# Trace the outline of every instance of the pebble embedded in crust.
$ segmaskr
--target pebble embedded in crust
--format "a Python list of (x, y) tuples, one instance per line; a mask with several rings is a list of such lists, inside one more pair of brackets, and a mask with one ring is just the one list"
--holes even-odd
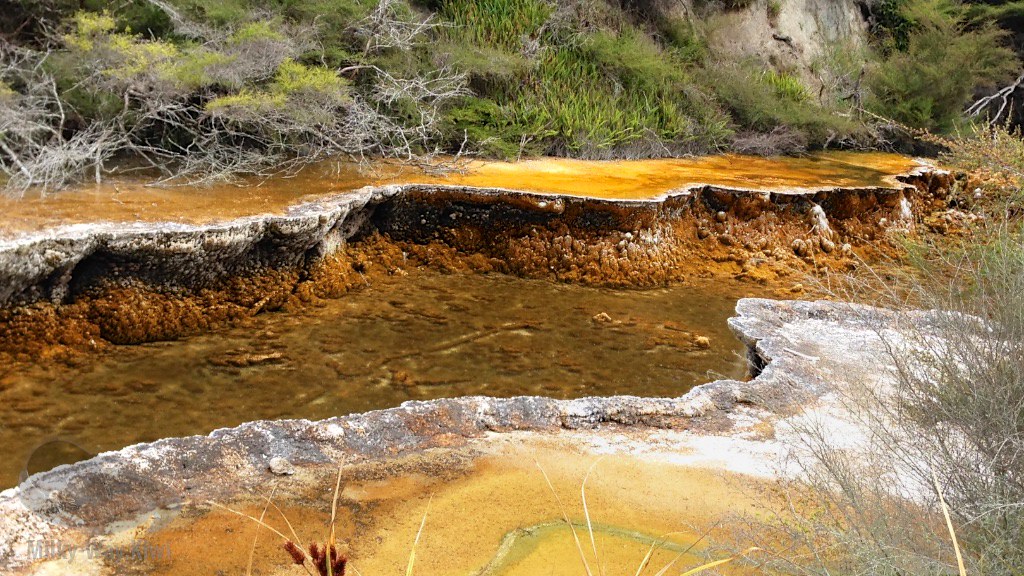
[(275, 457), (270, 460), (268, 468), (274, 474), (280, 476), (287, 476), (294, 475), (296, 471), (294, 466), (284, 458), (279, 457)]

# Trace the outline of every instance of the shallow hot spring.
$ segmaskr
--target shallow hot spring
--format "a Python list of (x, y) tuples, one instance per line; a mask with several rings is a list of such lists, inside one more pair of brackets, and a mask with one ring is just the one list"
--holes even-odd
[[(748, 546), (744, 536), (721, 529), (723, 517), (756, 515), (774, 504), (761, 482), (750, 477), (691, 468), (655, 458), (617, 453), (601, 455), (576, 437), (520, 435), (491, 440), (475, 449), (441, 450), (343, 470), (336, 526), (338, 541), (352, 563), (346, 573), (404, 575), (415, 543), (414, 573), (418, 576), (462, 575), (493, 576), (532, 575), (585, 576), (584, 560), (592, 574), (634, 574), (653, 547), (645, 574), (655, 574), (669, 564), (668, 574), (681, 574), (712, 559), (725, 559)], [(250, 519), (204, 503), (175, 516), (145, 520), (133, 535), (161, 554), (144, 568), (152, 575), (245, 574), (252, 556), (252, 574), (305, 574), (282, 549), (282, 541)], [(279, 480), (273, 490), (282, 512), (269, 508), (267, 524), (302, 542), (323, 541), (329, 533), (334, 480), (328, 471), (323, 478), (300, 475)], [(258, 518), (266, 504), (267, 493), (219, 504)], [(718, 574), (753, 574), (752, 567), (738, 561), (720, 568)], [(572, 522), (580, 542), (579, 548), (565, 519)], [(586, 510), (582, 497), (585, 482)]]
[(469, 395), (509, 396), (540, 395), (562, 398), (617, 395), (680, 396), (694, 386), (720, 377), (741, 378), (746, 374), (741, 345), (730, 333), (726, 322), (740, 296), (757, 295), (755, 286), (718, 279), (653, 290), (611, 290), (494, 275), (449, 275), (417, 269), (408, 275), (378, 281), (346, 296), (300, 312), (263, 314), (229, 330), (172, 342), (120, 347), (74, 364), (21, 364), (0, 367), (0, 487), (15, 486), (22, 471), (38, 472), (103, 451), (165, 437), (199, 434), (257, 419), (301, 418), (314, 419), (395, 406), (405, 401)]

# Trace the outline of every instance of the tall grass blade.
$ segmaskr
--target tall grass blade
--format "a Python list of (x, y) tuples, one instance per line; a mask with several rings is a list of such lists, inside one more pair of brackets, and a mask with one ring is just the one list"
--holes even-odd
[(945, 501), (937, 475), (933, 469), (932, 474), (935, 487), (943, 513), (944, 517), (953, 545), (957, 561), (957, 565), (960, 576), (967, 576), (966, 570), (958, 540), (951, 518), (948, 506)]
[[(257, 524), (257, 530), (254, 536), (252, 547), (251, 547), (246, 570), (246, 576), (251, 576), (255, 552), (259, 534), (259, 527)], [(264, 507), (259, 518), (262, 522), (272, 502), (272, 498), (276, 490), (276, 485), (272, 489), (271, 493), (267, 498), (267, 503)]]
[(432, 498), (432, 495), (429, 500), (420, 525), (418, 530), (411, 550), (407, 567), (406, 576), (412, 576), (414, 568), (416, 549), (419, 542), (426, 523)]
[[(654, 552), (660, 547), (666, 543), (669, 537), (677, 534), (681, 534), (684, 532), (668, 532), (670, 533), (663, 534), (657, 541), (653, 542), (647, 553), (641, 562), (634, 576), (640, 576), (642, 572), (646, 569), (653, 557)], [(658, 573), (660, 575), (679, 558), (687, 553), (693, 546), (691, 546), (679, 553), (676, 558)]]
[(339, 465), (338, 473), (332, 501), (331, 518), (330, 534), (327, 546), (327, 551), (328, 559), (326, 563), (328, 576), (334, 576), (333, 571), (332, 562), (330, 558), (331, 550), (336, 548), (336, 528), (337, 506), (340, 490), (343, 467)]
[(565, 508), (560, 498), (555, 490), (551, 481), (543, 467), (535, 459), (535, 464), (541, 472), (550, 490), (554, 496), (564, 520), (569, 527), (574, 539), (575, 544), (586, 574), (588, 576), (594, 576), (587, 561), (577, 531), (568, 516)]
[[(213, 506), (217, 507), (237, 515), (251, 520), (255, 522), (259, 525), (269, 530), (286, 542), (291, 542), (288, 537), (262, 520), (248, 514), (233, 509), (210, 500), (208, 503)], [(302, 552), (303, 556), (308, 560), (310, 559), (308, 554), (300, 548), (298, 546), (296, 549)], [(308, 567), (304, 562), (302, 566), (310, 576), (313, 576)]]
[(600, 555), (597, 549), (594, 533), (588, 507), (586, 493), (586, 484), (590, 475), (603, 458), (601, 457), (591, 465), (587, 472), (581, 485), (581, 494), (582, 504), (587, 525), (588, 532), (599, 574), (604, 575), (605, 573), (600, 559)]
[[(734, 556), (727, 558), (718, 560), (698, 566), (683, 573), (679, 576), (692, 576), (722, 565), (729, 563), (737, 559), (740, 556)], [(761, 549), (757, 547), (751, 547), (744, 551), (743, 555), (747, 554)]]
[(299, 543), (301, 540), (298, 536), (295, 530), (287, 517), (281, 509), (274, 503), (268, 499), (268, 504), (274, 508), (278, 513), (286, 524), (291, 534), (295, 543)]
[(276, 535), (287, 541), (289, 540), (287, 536), (265, 522), (250, 515), (233, 509), (215, 502), (210, 501), (211, 505), (222, 509), (242, 517), (247, 518), (266, 528), (271, 531)]

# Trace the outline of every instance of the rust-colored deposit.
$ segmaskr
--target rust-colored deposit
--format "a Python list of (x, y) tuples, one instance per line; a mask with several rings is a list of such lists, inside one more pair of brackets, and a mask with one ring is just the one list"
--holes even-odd
[(333, 298), (364, 285), (372, 277), (396, 273), (403, 256), (399, 249), (378, 237), (349, 248), (304, 268), (267, 269), (258, 274), (230, 277), (216, 286), (195, 291), (168, 290), (140, 282), (119, 283), (113, 282), (95, 287), (66, 304), (39, 303), (0, 311), (0, 353), (24, 360), (70, 359), (77, 353), (100, 349), (110, 344), (131, 344), (174, 339), (215, 329), (262, 312), (285, 309), (289, 306), (302, 306), (321, 298)]

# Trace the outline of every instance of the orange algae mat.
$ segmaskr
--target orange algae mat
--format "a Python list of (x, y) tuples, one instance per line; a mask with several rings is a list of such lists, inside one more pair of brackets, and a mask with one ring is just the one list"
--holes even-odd
[[(481, 576), (579, 576), (585, 574), (579, 549), (563, 518), (563, 513), (575, 523), (585, 559), (595, 574), (634, 574), (654, 545), (647, 575), (671, 564), (676, 575), (715, 558), (726, 558), (729, 554), (709, 549), (709, 544), (737, 538), (721, 526), (723, 519), (754, 515), (771, 507), (758, 479), (617, 454), (600, 457), (580, 452), (561, 439), (519, 438), (504, 440), (508, 446), (480, 459), (445, 481), (433, 474), (413, 472), (377, 480), (343, 481), (338, 510), (337, 535), (358, 574), (405, 574), (413, 544), (423, 526), (415, 552), (416, 576), (476, 575)], [(281, 548), (281, 541), (251, 521), (217, 508), (204, 515), (185, 515), (145, 535), (146, 541), (161, 550), (168, 550), (167, 559), (146, 568), (153, 576), (187, 576), (216, 573), (245, 574), (255, 540), (253, 574), (303, 574)], [(331, 481), (326, 478), (318, 494), (299, 505), (279, 502), (302, 543), (324, 539), (330, 527)], [(757, 570), (738, 561), (717, 573), (729, 575), (752, 574)], [(258, 518), (265, 501), (230, 505)], [(592, 545), (580, 492), (585, 477), (587, 505), (594, 537)], [(271, 510), (269, 524), (289, 533), (283, 520)], [(412, 458), (428, 468), (430, 455)]]
[(439, 176), (386, 164), (361, 170), (354, 164), (327, 163), (311, 167), (294, 176), (233, 185), (158, 187), (147, 186), (144, 180), (123, 178), (49, 194), (32, 191), (17, 199), (0, 197), (0, 236), (37, 232), (58, 226), (97, 222), (166, 222), (200, 224), (262, 214), (283, 213), (289, 206), (371, 185), (396, 184), (429, 184), (509, 189), (534, 193), (620, 200), (653, 200), (703, 184), (741, 190), (801, 193), (833, 188), (896, 187), (895, 177), (921, 166), (921, 162), (906, 156), (882, 153), (829, 152), (798, 158), (768, 158), (728, 155), (695, 158), (624, 161), (588, 161), (550, 158), (512, 162), (469, 161), (460, 172)]

